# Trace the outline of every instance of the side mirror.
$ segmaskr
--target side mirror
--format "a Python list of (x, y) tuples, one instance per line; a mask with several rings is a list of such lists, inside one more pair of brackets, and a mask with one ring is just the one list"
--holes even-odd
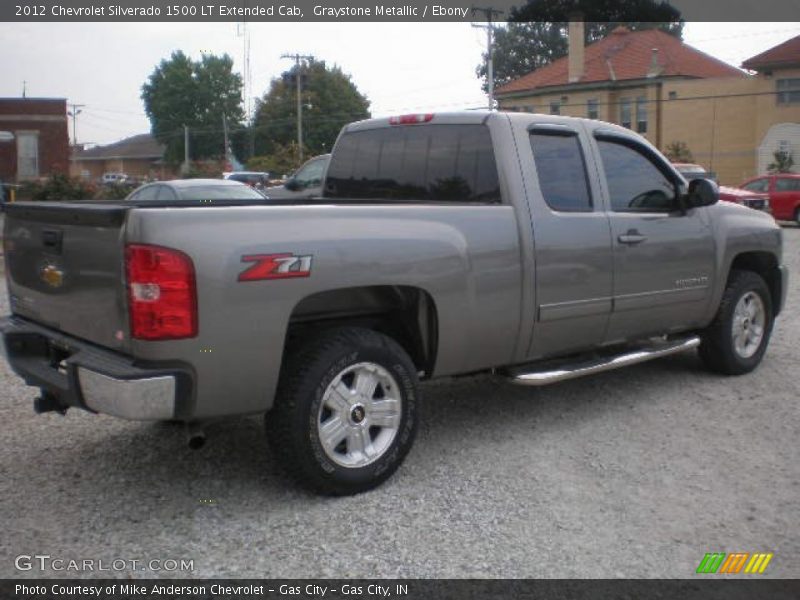
[(694, 208), (713, 205), (719, 201), (719, 187), (714, 181), (703, 178), (698, 178), (689, 182), (688, 191), (685, 197), (685, 203), (686, 208)]
[(287, 190), (292, 191), (297, 191), (301, 189), (301, 185), (296, 179), (290, 178), (285, 182), (284, 186)]

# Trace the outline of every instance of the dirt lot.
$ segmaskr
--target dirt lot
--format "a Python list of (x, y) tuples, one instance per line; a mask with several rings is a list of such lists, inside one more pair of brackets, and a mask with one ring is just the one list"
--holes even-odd
[[(787, 306), (778, 323), (764, 364), (752, 375), (731, 379), (706, 374), (693, 353), (533, 391), (484, 377), (425, 385), (427, 409), (421, 434), (405, 465), (386, 485), (368, 494), (344, 499), (320, 499), (298, 489), (282, 475), (265, 442), (260, 419), (249, 418), (210, 427), (208, 444), (199, 451), (188, 450), (181, 427), (136, 423), (82, 413), (35, 415), (30, 404), (34, 394), (0, 362), (0, 577), (65, 576), (77, 572), (14, 569), (16, 556), (40, 554), (67, 560), (139, 561), (137, 568), (93, 574), (109, 576), (352, 577), (690, 577), (706, 551), (774, 552), (766, 577), (800, 577), (800, 343), (800, 228), (787, 226), (785, 256), (793, 276)], [(192, 571), (138, 570), (142, 563), (185, 559), (193, 561)], [(8, 311), (5, 289), (0, 289), (0, 315)]]

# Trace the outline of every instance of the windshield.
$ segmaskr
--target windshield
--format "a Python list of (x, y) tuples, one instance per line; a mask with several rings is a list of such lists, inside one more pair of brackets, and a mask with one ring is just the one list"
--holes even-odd
[(232, 200), (255, 199), (263, 200), (264, 196), (255, 190), (245, 185), (223, 185), (217, 186), (210, 185), (206, 186), (193, 186), (178, 190), (181, 199), (186, 200)]

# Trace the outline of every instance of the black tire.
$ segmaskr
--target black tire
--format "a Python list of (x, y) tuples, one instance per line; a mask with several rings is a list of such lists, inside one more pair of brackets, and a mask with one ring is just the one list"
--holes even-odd
[(795, 222), (798, 227), (800, 227), (800, 207), (797, 207), (795, 211), (794, 218)]
[[(766, 351), (774, 321), (771, 296), (763, 277), (751, 271), (732, 270), (715, 319), (707, 329), (702, 332), (699, 354), (704, 364), (709, 370), (726, 375), (741, 375), (752, 371), (759, 365)], [(757, 294), (763, 304), (765, 312), (765, 321), (763, 327), (763, 335), (757, 348), (751, 356), (742, 356), (735, 348), (733, 332), (735, 308), (741, 299), (751, 292)]]
[[(274, 454), (290, 476), (312, 491), (328, 495), (348, 495), (360, 493), (376, 487), (389, 478), (400, 465), (411, 448), (418, 426), (418, 380), (415, 366), (402, 347), (389, 337), (370, 330), (357, 328), (331, 329), (314, 339), (288, 349), (273, 408), (266, 416), (266, 427), (269, 442)], [(388, 372), (397, 385), (400, 398), (399, 425), (393, 439), (373, 462), (364, 466), (342, 466), (330, 457), (320, 438), (320, 413), (325, 410), (323, 397), (333, 381), (351, 366), (365, 363), (377, 365)]]

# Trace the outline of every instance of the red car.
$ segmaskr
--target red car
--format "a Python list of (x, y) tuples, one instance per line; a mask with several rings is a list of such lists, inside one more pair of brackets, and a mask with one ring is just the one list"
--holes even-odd
[[(755, 191), (725, 186), (719, 186), (719, 199), (743, 205), (755, 209), (769, 212), (771, 206), (769, 194)], [(715, 173), (707, 171), (700, 165), (689, 163), (673, 163), (673, 166), (688, 180), (699, 178), (711, 179), (716, 181), (716, 177)]]
[(778, 220), (794, 221), (800, 225), (800, 174), (783, 173), (762, 176), (751, 179), (743, 183), (740, 187), (751, 192), (768, 193), (773, 216)]

